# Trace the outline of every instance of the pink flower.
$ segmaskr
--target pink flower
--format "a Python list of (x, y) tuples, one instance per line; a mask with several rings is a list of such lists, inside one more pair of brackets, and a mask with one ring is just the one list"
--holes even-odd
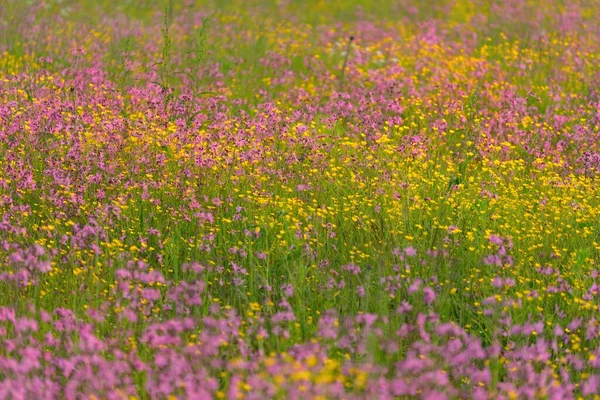
[(432, 288), (428, 287), (424, 287), (423, 290), (424, 300), (427, 305), (428, 305), (432, 304), (435, 300), (436, 298), (436, 294), (434, 290)]
[(405, 247), (404, 251), (407, 257), (413, 257), (417, 255), (417, 252), (415, 248), (411, 246), (406, 248)]
[(504, 242), (503, 238), (497, 235), (490, 235), (489, 240), (491, 243), (497, 246), (501, 246), (505, 243)]

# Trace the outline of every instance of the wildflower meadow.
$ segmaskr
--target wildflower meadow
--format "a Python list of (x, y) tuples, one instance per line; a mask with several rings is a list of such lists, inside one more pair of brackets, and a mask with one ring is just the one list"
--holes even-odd
[(600, 395), (600, 5), (597, 0), (303, 0), (119, 0), (5, 0), (0, 2), (0, 399), (500, 399), (595, 399)]

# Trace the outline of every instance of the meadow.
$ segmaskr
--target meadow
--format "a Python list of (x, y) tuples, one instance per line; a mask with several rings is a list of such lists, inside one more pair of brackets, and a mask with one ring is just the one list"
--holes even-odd
[(489, 399), (555, 399), (600, 398), (600, 4), (594, 0), (468, 0), (213, 1), (5, 0), (0, 3), (0, 399)]

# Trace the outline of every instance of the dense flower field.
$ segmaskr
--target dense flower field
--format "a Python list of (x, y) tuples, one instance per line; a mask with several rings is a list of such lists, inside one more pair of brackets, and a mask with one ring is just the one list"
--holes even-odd
[(17, 399), (210, 399), (298, 399), (593, 398), (600, 388), (600, 8), (595, 0), (284, 1), (217, 1), (200, 7), (192, 1), (47, 0), (43, 2), (14, 1), (0, 3), (0, 398)]

